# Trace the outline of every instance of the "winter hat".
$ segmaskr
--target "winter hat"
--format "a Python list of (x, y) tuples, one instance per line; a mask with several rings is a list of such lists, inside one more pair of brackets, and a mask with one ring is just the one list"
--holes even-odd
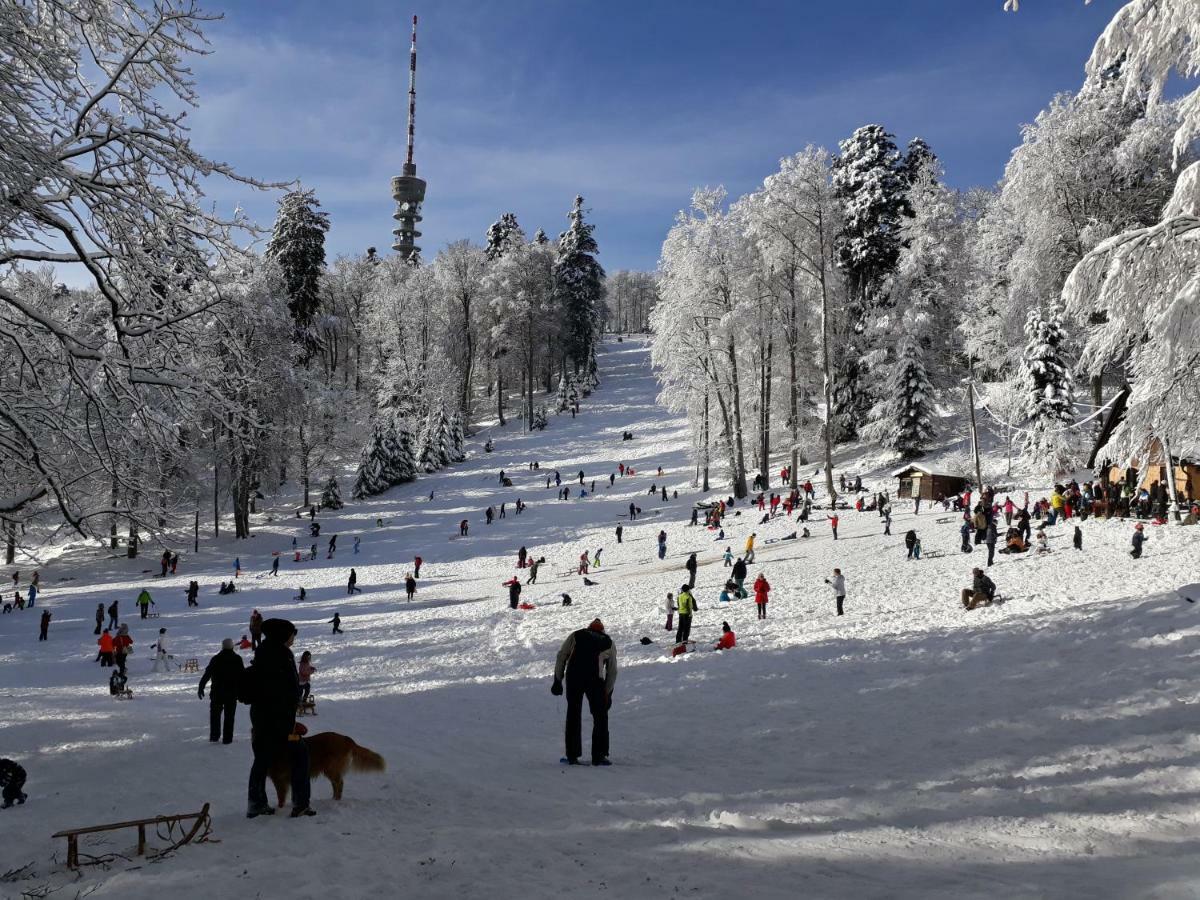
[(224, 638), (222, 642), (221, 646), (223, 650), (232, 650), (234, 645), (233, 639), (229, 638)]
[(279, 618), (266, 619), (262, 624), (261, 630), (264, 637), (272, 642), (285, 643), (289, 638), (297, 633), (297, 629), (291, 621)]
[(602, 633), (604, 632), (604, 626), (602, 622), (598, 617), (592, 621), (588, 627), (591, 630), (596, 631)]
[(1144, 530), (1143, 523), (1139, 523), (1135, 525), (1135, 530), (1140, 530), (1138, 531)]
[(167, 630), (165, 627), (161, 627), (159, 632), (161, 636), (161, 634), (165, 634)]

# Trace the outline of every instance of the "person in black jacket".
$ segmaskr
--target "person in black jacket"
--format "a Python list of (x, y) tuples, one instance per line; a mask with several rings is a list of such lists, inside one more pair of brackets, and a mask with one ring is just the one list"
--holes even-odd
[(582, 703), (586, 696), (593, 721), (592, 743), (592, 765), (607, 766), (609, 751), (608, 714), (617, 673), (616, 651), (611, 639), (604, 631), (603, 623), (597, 617), (587, 628), (575, 631), (565, 640), (557, 654), (551, 691), (557, 697), (564, 693), (564, 677), (566, 681), (567, 710), (565, 732), (567, 764), (577, 765), (582, 754)]
[(26, 781), (26, 772), (22, 766), (9, 759), (0, 759), (0, 787), (2, 791), (3, 802), (0, 808), (9, 808), (16, 802), (23, 805), (28, 797), (21, 790)]
[(692, 552), (685, 563), (685, 568), (689, 577), (688, 588), (694, 588), (697, 569), (698, 565), (697, 558), (697, 553)]
[(249, 779), (247, 818), (272, 814), (274, 810), (267, 798), (265, 782), (272, 763), (283, 753), (289, 756), (293, 794), (292, 817), (316, 814), (309, 808), (310, 788), (307, 747), (297, 732), (295, 718), (300, 692), (298, 673), (291, 649), (296, 633), (296, 627), (288, 620), (273, 618), (262, 622), (263, 639), (256, 652), (252, 666), (246, 671), (247, 689), (242, 695), (250, 697), (251, 737), (254, 757)]
[(744, 587), (744, 581), (747, 576), (747, 567), (743, 558), (738, 558), (732, 567), (731, 574), (736, 586), (736, 594), (739, 599), (745, 599), (748, 595)]
[[(242, 657), (233, 649), (233, 639), (227, 638), (222, 641), (222, 650), (212, 657), (204, 672), (199, 684), (198, 697), (204, 700), (206, 687), (211, 681), (210, 702), (210, 742), (217, 742), (220, 737), (224, 744), (232, 744), (239, 684), (244, 668)], [(222, 729), (222, 713), (224, 717), (224, 728)]]

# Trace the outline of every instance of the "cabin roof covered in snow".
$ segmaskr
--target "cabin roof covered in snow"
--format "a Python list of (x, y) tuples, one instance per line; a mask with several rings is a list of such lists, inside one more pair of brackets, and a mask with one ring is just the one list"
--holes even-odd
[(915, 464), (909, 464), (902, 468), (892, 472), (890, 477), (899, 477), (917, 471), (927, 475), (933, 475), (938, 474), (923, 466)]

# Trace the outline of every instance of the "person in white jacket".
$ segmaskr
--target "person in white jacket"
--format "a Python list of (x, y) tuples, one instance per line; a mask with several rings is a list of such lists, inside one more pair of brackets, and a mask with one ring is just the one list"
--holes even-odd
[(845, 578), (842, 574), (840, 568), (834, 568), (832, 579), (825, 579), (825, 583), (830, 585), (835, 597), (837, 614), (839, 616), (843, 615), (843, 606), (846, 594)]
[(665, 604), (666, 617), (667, 615), (665, 629), (669, 631), (673, 629), (673, 624), (674, 614), (676, 610), (676, 604), (673, 592), (667, 592)]
[(166, 635), (166, 628), (160, 628), (159, 636), (155, 646), (155, 656), (153, 668), (153, 672), (169, 672), (169, 658)]

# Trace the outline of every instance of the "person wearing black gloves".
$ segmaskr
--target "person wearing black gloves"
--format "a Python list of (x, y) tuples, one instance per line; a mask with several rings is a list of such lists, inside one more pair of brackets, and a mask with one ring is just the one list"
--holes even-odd
[(250, 704), (252, 749), (254, 756), (249, 779), (247, 818), (273, 814), (274, 810), (267, 798), (265, 782), (273, 762), (283, 754), (289, 760), (293, 793), (292, 817), (316, 815), (309, 806), (310, 790), (308, 750), (297, 729), (295, 718), (300, 691), (296, 662), (290, 649), (296, 635), (296, 627), (288, 620), (272, 618), (261, 623), (263, 639), (256, 652), (254, 660), (243, 676), (239, 699)]
[(566, 763), (577, 765), (582, 754), (582, 703), (586, 696), (593, 721), (591, 748), (593, 766), (610, 766), (609, 752), (608, 713), (617, 674), (617, 661), (615, 647), (610, 637), (605, 633), (602, 621), (597, 618), (586, 628), (575, 631), (565, 640), (557, 654), (551, 693), (556, 696), (564, 694), (564, 677), (566, 681), (567, 710), (565, 731)]
[[(233, 639), (227, 638), (222, 641), (222, 650), (213, 656), (205, 669), (199, 684), (198, 695), (200, 699), (205, 699), (205, 689), (211, 680), (210, 703), (210, 743), (222, 739), (224, 744), (232, 744), (237, 702), (238, 687), (244, 668), (243, 659), (233, 648)], [(224, 717), (224, 728), (222, 729), (222, 713)]]

